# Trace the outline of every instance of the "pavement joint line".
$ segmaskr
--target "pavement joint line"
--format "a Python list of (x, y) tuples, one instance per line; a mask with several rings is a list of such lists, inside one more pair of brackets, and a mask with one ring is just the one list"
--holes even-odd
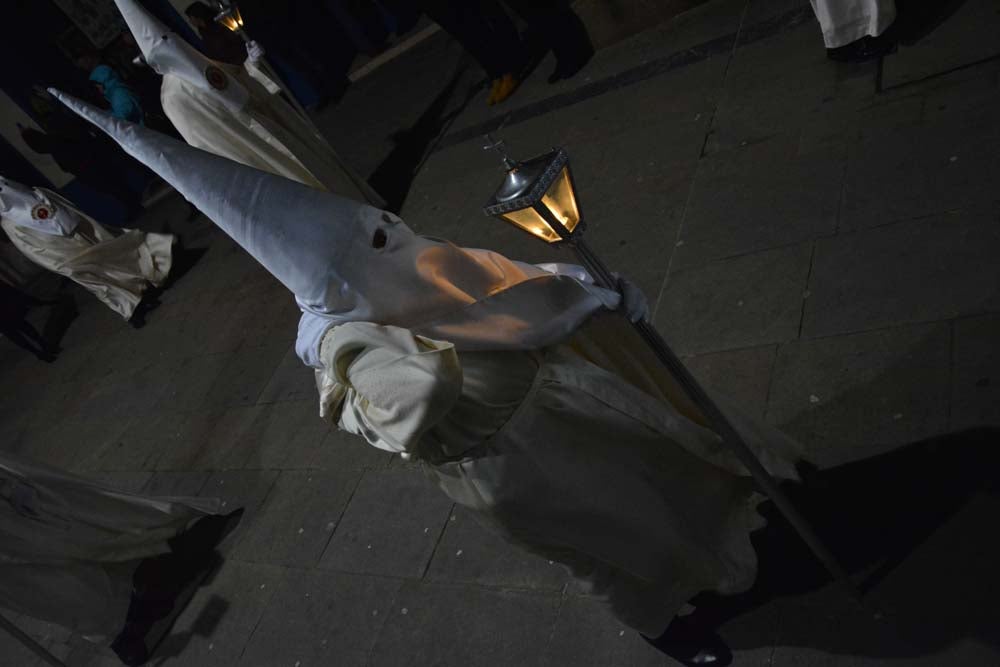
[[(719, 106), (719, 99), (715, 98), (711, 114), (706, 123), (706, 131), (701, 152), (695, 166), (688, 189), (681, 218), (667, 265), (665, 273), (651, 311), (651, 317), (654, 322), (672, 273), (672, 266), (680, 244), (688, 213), (702, 163), (702, 159), (705, 158), (704, 150), (707, 145), (712, 132)], [(724, 90), (730, 67), (735, 56), (739, 42), (739, 37), (751, 0), (745, 0), (737, 32), (733, 34), (732, 45), (720, 83), (720, 90)]]
[(742, 23), (747, 13), (745, 5), (740, 27), (734, 32), (686, 48), (583, 85), (574, 90), (556, 94), (511, 111), (500, 119), (493, 118), (456, 131), (444, 137), (435, 148), (435, 152), (496, 131), (502, 124), (515, 125), (579, 103), (662, 75), (677, 69), (702, 62), (712, 57), (728, 53), (731, 57), (738, 47), (762, 40), (801, 25), (814, 16), (810, 7), (800, 7), (745, 29), (746, 38), (739, 38), (744, 31)]
[(444, 534), (454, 515), (457, 505), (456, 503), (452, 503), (446, 519), (440, 530), (431, 553), (425, 564), (423, 572), (420, 577), (419, 581), (425, 581), (428, 573), (436, 555), (439, 547), (443, 539)]
[(785, 345), (797, 342), (806, 342), (821, 341), (833, 338), (871, 333), (886, 332), (899, 329), (937, 325), (944, 325), (952, 322), (1000, 314), (1000, 310), (990, 310), (962, 314), (962, 315), (936, 319), (896, 322), (888, 325), (862, 329), (853, 329), (824, 334), (819, 336), (806, 336), (781, 343)]
[(945, 422), (947, 426), (948, 432), (954, 432), (954, 426), (953, 421), (954, 403), (953, 388), (955, 387), (956, 371), (955, 357), (956, 325), (956, 320), (952, 320), (948, 322), (949, 330), (949, 340), (948, 347), (949, 361), (948, 384), (948, 398), (946, 404)]
[(796, 339), (801, 339), (804, 325), (807, 303), (806, 293), (811, 291), (810, 286), (816, 254), (817, 242), (813, 241), (811, 246), (809, 264), (807, 271), (804, 288), (802, 293), (801, 304), (800, 319)]
[[(913, 80), (904, 82), (885, 88), (881, 88), (881, 79), (879, 79), (879, 85), (877, 92), (880, 94), (893, 91), (927, 82), (937, 78), (992, 62), (1000, 60), (1000, 53), (968, 63), (963, 64)], [(881, 74), (881, 61), (885, 59), (883, 57), (880, 61), (879, 73)]]
[(769, 416), (775, 378), (775, 371), (779, 354), (779, 349), (782, 344), (773, 344), (772, 356), (768, 368), (768, 382), (765, 390), (764, 409), (761, 420), (765, 423), (770, 423)]
[(367, 469), (363, 469), (358, 476), (353, 489), (338, 516), (333, 529), (330, 534), (319, 556), (319, 559), (313, 569), (317, 569), (338, 530), (342, 524), (343, 518), (346, 513), (358, 490), (363, 479), (371, 471)]

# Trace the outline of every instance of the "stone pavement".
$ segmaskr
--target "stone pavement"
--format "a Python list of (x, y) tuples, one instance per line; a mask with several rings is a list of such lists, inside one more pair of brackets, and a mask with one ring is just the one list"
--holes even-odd
[[(798, 438), (823, 467), (857, 460), (925, 438), (973, 426), (1000, 426), (1000, 76), (1000, 14), (993, 0), (968, 0), (955, 16), (920, 43), (870, 65), (835, 65), (825, 59), (817, 27), (802, 0), (714, 0), (601, 52), (576, 80), (548, 86), (548, 60), (506, 105), (487, 109), (476, 73), (456, 46), (440, 35), (355, 85), (342, 103), (319, 119), (344, 156), (366, 173), (378, 174), (410, 224), (423, 232), (537, 262), (561, 256), (479, 212), (502, 175), (494, 156), (481, 153), (479, 133), (497, 129), (515, 155), (528, 156), (558, 143), (569, 148), (594, 243), (610, 263), (642, 285), (655, 307), (655, 322), (705, 382)], [(227, 560), (182, 615), (154, 664), (191, 666), (430, 665), (672, 665), (575, 588), (559, 567), (519, 553), (480, 528), (431, 486), (420, 471), (320, 422), (310, 375), (293, 356), (296, 308), (288, 294), (239, 249), (201, 222), (183, 223), (184, 205), (168, 200), (144, 222), (151, 229), (168, 224), (208, 254), (170, 291), (144, 330), (132, 331), (87, 295), (76, 295), (82, 313), (69, 329), (58, 363), (42, 365), (4, 344), (0, 349), (4, 397), (0, 405), (0, 446), (144, 493), (219, 496), (249, 513), (226, 547)], [(875, 622), (832, 587), (769, 601), (723, 627), (741, 665), (1000, 665), (1000, 624), (990, 570), (1000, 551), (994, 531), (998, 501), (985, 496), (968, 503), (884, 578), (875, 590), (887, 618)], [(14, 618), (73, 665), (116, 664), (52, 625)], [(0, 665), (34, 665), (33, 659), (0, 634)]]

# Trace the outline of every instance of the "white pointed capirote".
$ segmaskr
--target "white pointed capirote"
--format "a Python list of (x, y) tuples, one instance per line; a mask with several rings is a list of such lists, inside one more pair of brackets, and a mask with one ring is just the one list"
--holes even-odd
[(250, 97), (245, 86), (228, 74), (225, 67), (203, 55), (134, 0), (115, 0), (116, 5), (125, 20), (147, 63), (161, 76), (174, 75), (213, 95), (232, 109), (242, 109)]
[(57, 99), (107, 133), (129, 153), (167, 181), (247, 251), (294, 294), (303, 312), (297, 349), (305, 362), (318, 366), (318, 346), (327, 328), (340, 322), (361, 321), (405, 327), (427, 337), (449, 341), (464, 350), (537, 349), (564, 339), (597, 310), (618, 305), (619, 295), (565, 275), (559, 275), (483, 250), (472, 250), (418, 236), (396, 216), (364, 204), (306, 186), (196, 149), (146, 128), (119, 119), (55, 89), (49, 90)]

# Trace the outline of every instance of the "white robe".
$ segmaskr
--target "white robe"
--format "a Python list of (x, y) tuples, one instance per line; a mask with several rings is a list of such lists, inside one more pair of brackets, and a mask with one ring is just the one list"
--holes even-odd
[[(412, 335), (409, 330), (366, 323), (348, 323), (330, 329), (322, 345), (323, 370), (318, 376), (322, 413), (373, 445), (424, 462), (451, 499), (473, 510), (507, 539), (543, 557), (567, 565), (623, 622), (647, 635), (658, 636), (689, 599), (704, 589), (730, 594), (748, 589), (756, 575), (756, 558), (748, 534), (764, 522), (754, 509), (759, 500), (746, 470), (705, 424), (702, 416), (621, 316), (606, 312), (589, 321), (566, 343), (534, 352), (457, 352), (452, 344)], [(794, 479), (799, 447), (781, 433), (725, 408), (765, 466), (778, 477)]]
[(821, 27), (826, 48), (835, 48), (843, 46), (867, 36), (879, 36), (892, 24), (896, 17), (895, 0), (811, 0), (812, 6)]
[(15, 246), (29, 259), (41, 267), (71, 279), (92, 293), (110, 308), (127, 320), (131, 317), (149, 283), (160, 286), (166, 278), (171, 268), (173, 235), (142, 232), (138, 230), (126, 230), (117, 237), (104, 227), (72, 206), (67, 200), (43, 188), (35, 188), (41, 201), (47, 201), (75, 219), (76, 225), (67, 236), (54, 226), (41, 230), (38, 221), (16, 219), (5, 213), (0, 224)]
[(366, 201), (378, 207), (384, 203), (364, 181), (347, 167), (333, 150), (293, 108), (279, 96), (270, 94), (254, 77), (241, 68), (219, 64), (235, 79), (247, 89), (249, 98), (244, 108), (237, 111), (226, 105), (217, 97), (177, 76), (164, 74), (161, 89), (161, 102), (165, 113), (188, 144), (244, 164), (358, 201)]
[(190, 498), (157, 498), (134, 495), (0, 452), (0, 605), (15, 612), (62, 625), (94, 641), (109, 642), (122, 630), (130, 601), (134, 569), (140, 560), (170, 551), (167, 541), (207, 514), (218, 513), (218, 500)]

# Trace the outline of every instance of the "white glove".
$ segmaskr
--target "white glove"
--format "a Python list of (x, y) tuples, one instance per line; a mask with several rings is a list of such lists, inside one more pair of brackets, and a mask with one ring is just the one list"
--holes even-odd
[(616, 274), (612, 274), (618, 280), (618, 290), (622, 297), (621, 303), (619, 309), (629, 321), (634, 323), (644, 320), (648, 320), (650, 316), (650, 310), (647, 298), (640, 288), (630, 281)]
[(255, 41), (251, 40), (246, 43), (246, 50), (249, 58), (253, 63), (257, 63), (264, 57), (265, 53), (264, 49)]

